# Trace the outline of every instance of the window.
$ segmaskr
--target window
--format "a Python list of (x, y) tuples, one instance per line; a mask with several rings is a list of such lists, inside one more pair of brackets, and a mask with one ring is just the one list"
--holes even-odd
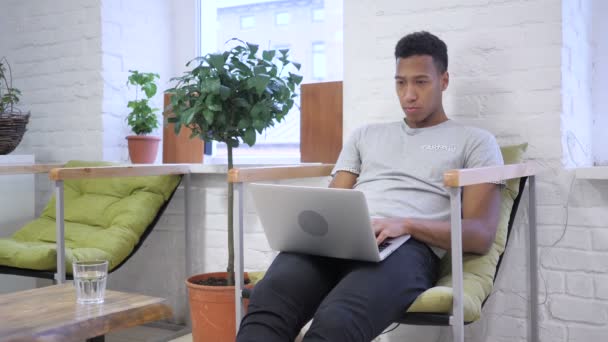
[(240, 25), (241, 29), (251, 29), (255, 27), (255, 17), (251, 15), (247, 15), (249, 16), (241, 16), (240, 21)]
[(598, 0), (575, 3), (568, 1), (562, 1), (562, 37), (561, 90), (562, 102), (561, 130), (563, 161), (565, 167), (577, 167), (608, 166), (608, 136), (605, 129), (608, 124), (608, 77), (608, 67), (605, 62), (608, 55), (608, 42), (605, 37), (608, 33), (608, 22), (603, 19), (608, 10), (608, 2)]
[[(299, 74), (303, 76), (303, 84), (320, 81), (336, 81), (342, 79), (342, 9), (343, 0), (284, 0), (280, 1), (258, 0), (201, 0), (200, 27), (201, 54), (218, 51), (226, 49), (225, 42), (235, 37), (247, 42), (258, 44), (261, 49), (289, 49), (290, 59), (303, 64)], [(249, 159), (252, 163), (269, 162), (299, 162), (300, 124), (299, 99), (295, 99), (296, 104), (281, 122), (267, 129), (256, 137), (256, 144), (251, 148), (243, 144), (234, 150), (235, 163), (247, 163)], [(213, 142), (207, 144), (206, 153), (212, 155), (205, 157), (206, 162), (226, 163), (226, 148), (223, 143)], [(321, 29), (313, 21), (326, 21)], [(312, 15), (312, 20), (307, 19)]]
[(327, 77), (326, 63), (326, 59), (325, 42), (316, 42), (312, 44), (312, 65), (313, 69), (312, 74), (313, 79), (318, 80), (323, 80)]
[(275, 46), (274, 44), (272, 48), (275, 50), (279, 50), (288, 49), (291, 51), (292, 49), (290, 44), (276, 44)]
[(324, 8), (320, 8), (318, 7), (312, 9), (312, 21), (315, 22), (323, 22), (325, 18), (325, 12)]
[(289, 12), (280, 12), (275, 14), (275, 25), (280, 26), (288, 25), (290, 20), (290, 16)]
[(608, 95), (608, 66), (605, 61), (608, 57), (608, 41), (606, 37), (608, 34), (608, 21), (605, 20), (605, 16), (608, 11), (608, 2), (596, 0), (592, 4), (592, 23), (591, 32), (593, 44), (591, 53), (592, 59), (590, 64), (587, 60), (585, 63), (592, 66), (591, 76), (592, 82), (592, 114), (594, 119), (592, 123), (594, 165), (599, 166), (608, 166), (608, 136), (606, 133), (606, 127), (608, 127)]

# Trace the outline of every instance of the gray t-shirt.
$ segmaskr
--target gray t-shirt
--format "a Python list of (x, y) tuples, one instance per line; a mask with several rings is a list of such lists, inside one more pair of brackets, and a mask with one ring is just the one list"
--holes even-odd
[[(493, 134), (481, 129), (462, 125), (451, 120), (426, 128), (410, 128), (403, 120), (398, 122), (365, 125), (356, 130), (344, 145), (332, 174), (338, 171), (347, 171), (359, 175), (353, 188), (363, 192), (366, 197), (370, 215), (382, 217), (403, 217), (433, 220), (448, 220), (450, 215), (450, 205), (449, 194), (443, 184), (443, 173), (451, 169), (470, 168), (503, 165), (502, 154)], [(445, 254), (444, 250), (431, 246), (437, 255), (441, 257)]]

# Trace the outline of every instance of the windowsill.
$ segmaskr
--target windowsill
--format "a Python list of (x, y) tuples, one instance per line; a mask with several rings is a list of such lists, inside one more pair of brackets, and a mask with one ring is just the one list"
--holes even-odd
[(576, 168), (575, 170), (577, 179), (591, 180), (595, 179), (596, 180), (608, 179), (608, 166), (593, 166), (595, 167), (590, 167)]
[[(233, 163), (235, 166), (240, 165), (286, 165), (301, 164), (300, 160), (300, 156), (284, 156), (272, 157), (267, 155), (261, 156), (253, 156), (237, 156), (233, 158)], [(204, 155), (204, 164), (217, 165), (227, 165), (227, 156), (210, 156)]]
[[(237, 168), (263, 167), (270, 166), (305, 165), (320, 165), (321, 163), (300, 163), (300, 157), (271, 157), (267, 156), (257, 157), (252, 156), (244, 157), (239, 156), (234, 158), (234, 167)], [(196, 174), (226, 174), (228, 171), (226, 157), (212, 157), (205, 155), (203, 164), (191, 165), (191, 173)]]

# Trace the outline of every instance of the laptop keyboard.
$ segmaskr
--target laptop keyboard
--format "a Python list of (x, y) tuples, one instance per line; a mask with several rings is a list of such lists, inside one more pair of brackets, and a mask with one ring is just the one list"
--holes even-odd
[(391, 242), (383, 241), (385, 242), (383, 242), (379, 245), (378, 246), (379, 252), (382, 252), (386, 247), (390, 246)]

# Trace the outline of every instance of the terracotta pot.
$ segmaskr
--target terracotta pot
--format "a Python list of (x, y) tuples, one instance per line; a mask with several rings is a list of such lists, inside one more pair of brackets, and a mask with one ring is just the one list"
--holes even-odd
[(128, 141), (129, 156), (132, 163), (137, 164), (150, 164), (155, 162), (159, 146), (160, 138), (153, 136), (134, 135), (125, 137)]
[[(210, 277), (221, 278), (227, 278), (227, 272), (217, 272), (194, 275), (186, 280), (186, 284), (188, 288), (192, 327), (193, 342), (221, 342), (228, 341), (233, 342), (236, 336), (235, 313), (235, 291), (234, 286), (207, 286), (194, 284), (194, 282), (210, 278)], [(245, 299), (243, 304), (245, 312), (249, 301)], [(244, 278), (248, 278), (247, 273)]]

